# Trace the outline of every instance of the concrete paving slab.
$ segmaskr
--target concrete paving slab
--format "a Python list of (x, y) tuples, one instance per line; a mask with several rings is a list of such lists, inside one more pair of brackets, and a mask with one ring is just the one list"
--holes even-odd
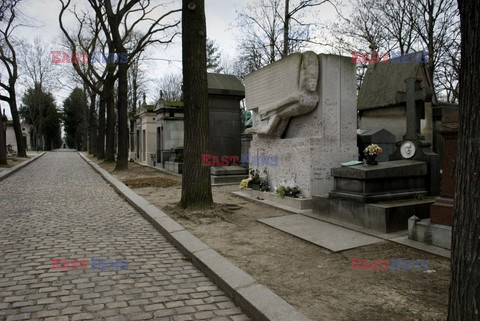
[(334, 252), (342, 251), (366, 245), (382, 242), (382, 239), (370, 236), (325, 222), (301, 215), (286, 215), (288, 216), (277, 217), (259, 220), (260, 222), (317, 245), (328, 249)]

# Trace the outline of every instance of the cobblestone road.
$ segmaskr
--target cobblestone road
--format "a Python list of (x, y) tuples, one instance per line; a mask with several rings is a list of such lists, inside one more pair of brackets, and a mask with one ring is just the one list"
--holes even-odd
[[(50, 152), (0, 183), (0, 320), (176, 320), (244, 321), (248, 319), (208, 278), (191, 264), (182, 259), (182, 254), (178, 251), (134, 209), (119, 196), (114, 191), (76, 152)], [(88, 260), (87, 270), (52, 271), (52, 258)], [(107, 265), (104, 270), (96, 264), (91, 265), (94, 258), (105, 260), (128, 260), (128, 269)]]

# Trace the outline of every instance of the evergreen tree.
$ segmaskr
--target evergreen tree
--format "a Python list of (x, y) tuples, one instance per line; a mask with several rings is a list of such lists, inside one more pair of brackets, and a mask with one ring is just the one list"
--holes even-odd
[(66, 142), (69, 147), (79, 150), (86, 148), (83, 143), (87, 134), (88, 125), (87, 121), (88, 103), (84, 91), (79, 88), (75, 88), (64, 102), (63, 106), (64, 114), (64, 128), (66, 136)]

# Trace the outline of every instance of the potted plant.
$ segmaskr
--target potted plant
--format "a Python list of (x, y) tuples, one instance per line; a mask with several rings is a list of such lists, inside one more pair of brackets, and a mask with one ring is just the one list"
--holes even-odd
[(383, 151), (383, 149), (381, 147), (376, 144), (369, 144), (364, 150), (365, 159), (367, 164), (370, 165), (377, 165), (378, 163), (376, 160), (377, 155), (381, 154)]
[(286, 196), (289, 197), (298, 198), (301, 192), (298, 186), (290, 187), (289, 187), (281, 185), (280, 186), (276, 188), (275, 192), (282, 198)]
[(251, 179), (250, 188), (253, 190), (259, 190), (260, 188), (261, 179), (260, 176), (260, 171), (257, 169), (251, 169), (250, 172)]
[(260, 170), (256, 169), (251, 169), (250, 172), (250, 177), (251, 179), (250, 184), (250, 188), (253, 190), (268, 191), (270, 190), (268, 182), (268, 174), (266, 169), (263, 170), (264, 175), (262, 177)]

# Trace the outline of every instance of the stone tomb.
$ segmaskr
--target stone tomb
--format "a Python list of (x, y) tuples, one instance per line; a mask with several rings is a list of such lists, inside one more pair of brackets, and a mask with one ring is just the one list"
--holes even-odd
[[(245, 87), (238, 78), (232, 75), (209, 73), (208, 76), (209, 131), (209, 151), (211, 155), (220, 158), (225, 155), (238, 157), (241, 161), (241, 150), (242, 146), (241, 137), (241, 113), (240, 103), (245, 97)], [(216, 185), (221, 184), (237, 184), (243, 179), (248, 177), (248, 169), (230, 164), (227, 166), (211, 166), (212, 184)]]
[[(208, 73), (208, 82), (209, 128), (209, 153), (213, 156), (220, 158), (224, 155), (235, 156), (241, 159), (241, 131), (240, 102), (245, 96), (245, 89), (239, 79), (232, 75)], [(183, 102), (171, 102), (161, 99), (157, 104), (156, 112), (157, 116), (157, 159), (159, 166), (176, 173), (181, 174), (183, 169), (184, 119)], [(212, 184), (225, 184), (232, 183), (236, 184), (248, 176), (248, 169), (238, 166), (220, 166), (211, 168)]]
[(157, 116), (156, 132), (157, 144), (156, 148), (157, 162), (157, 167), (164, 168), (169, 171), (180, 174), (182, 173), (183, 162), (179, 156), (180, 151), (183, 147), (184, 139), (184, 117), (183, 102), (166, 101), (162, 97), (158, 102), (156, 106), (155, 112)]
[(273, 188), (280, 185), (291, 186), (298, 185), (303, 196), (308, 198), (314, 195), (328, 193), (333, 187), (333, 179), (330, 174), (330, 169), (346, 161), (357, 159), (356, 132), (356, 104), (355, 67), (350, 58), (334, 55), (317, 55), (312, 52), (292, 54), (247, 76), (245, 81), (246, 91), (246, 108), (253, 111), (253, 127), (245, 131), (254, 135), (250, 148), (250, 155), (269, 157), (278, 156), (278, 166), (268, 166), (269, 185)]
[(156, 138), (155, 134), (156, 122), (156, 116), (153, 105), (146, 105), (144, 96), (144, 102), (137, 112), (135, 116), (135, 161), (145, 165), (155, 166), (156, 162)]
[(314, 198), (314, 212), (320, 215), (341, 220), (386, 233), (407, 229), (408, 225), (408, 218), (413, 214), (420, 218), (428, 218), (430, 206), (434, 199), (423, 199), (426, 194), (433, 196), (438, 195), (438, 174), (439, 160), (438, 155), (433, 153), (430, 148), (430, 142), (424, 140), (420, 132), (420, 112), (427, 92), (419, 86), (421, 81), (413, 77), (405, 80), (407, 91), (397, 93), (397, 103), (406, 103), (406, 133), (403, 137), (403, 141), (398, 142), (396, 151), (389, 157), (391, 161), (368, 167), (358, 166), (332, 169), (332, 175), (335, 179), (335, 189), (329, 194), (329, 198), (319, 196)]

